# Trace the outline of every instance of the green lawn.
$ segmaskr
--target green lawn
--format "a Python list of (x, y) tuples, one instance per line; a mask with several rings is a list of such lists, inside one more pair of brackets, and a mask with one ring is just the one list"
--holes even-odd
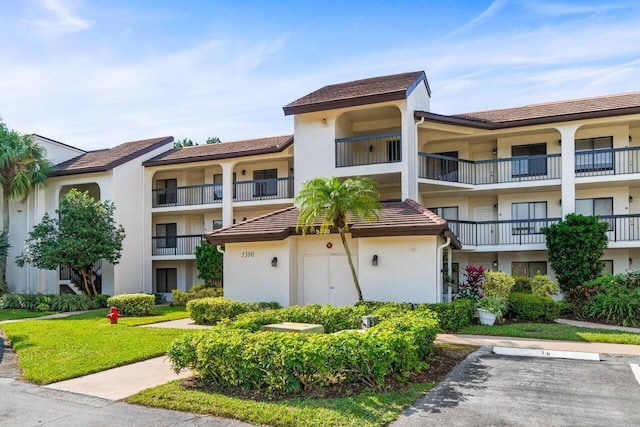
[(227, 396), (223, 394), (183, 388), (178, 380), (164, 385), (143, 391), (124, 400), (131, 403), (235, 419), (254, 424), (262, 425), (296, 427), (319, 426), (335, 427), (342, 426), (383, 426), (394, 420), (401, 414), (402, 410), (412, 404), (433, 387), (439, 379), (476, 348), (475, 347), (444, 344), (437, 344), (441, 354), (445, 353), (449, 356), (439, 358), (445, 366), (440, 366), (440, 372), (433, 382), (411, 384), (405, 391), (379, 392), (371, 390), (361, 394), (342, 398), (319, 399), (303, 398), (268, 401), (261, 401)]
[(629, 333), (621, 331), (585, 328), (552, 323), (519, 323), (514, 324), (487, 326), (479, 325), (469, 326), (462, 328), (458, 331), (459, 334), (482, 335), (514, 337), (575, 341), (640, 345), (640, 334)]
[(0, 321), (19, 319), (40, 317), (46, 315), (53, 314), (56, 312), (38, 312), (21, 309), (0, 309)]
[(184, 307), (156, 307), (153, 315), (142, 317), (126, 317), (119, 319), (118, 325), (111, 325), (106, 318), (107, 309), (95, 310), (59, 319), (33, 320), (0, 325), (9, 339), (18, 356), (26, 380), (39, 384), (47, 384), (88, 374), (162, 355), (176, 337), (192, 332), (177, 329), (139, 328), (133, 326), (189, 317)]

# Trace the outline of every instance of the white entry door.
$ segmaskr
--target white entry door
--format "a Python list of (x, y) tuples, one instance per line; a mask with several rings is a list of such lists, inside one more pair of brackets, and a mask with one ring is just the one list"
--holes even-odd
[[(319, 304), (344, 305), (351, 305), (357, 302), (357, 296), (348, 263), (345, 255), (304, 255), (303, 260), (303, 304), (308, 304), (315, 303)], [(357, 258), (353, 258), (354, 264), (357, 265)]]

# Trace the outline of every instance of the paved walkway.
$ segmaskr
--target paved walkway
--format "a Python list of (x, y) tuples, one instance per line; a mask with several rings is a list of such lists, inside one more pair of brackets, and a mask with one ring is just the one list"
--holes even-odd
[(597, 329), (616, 330), (632, 333), (640, 333), (640, 328), (627, 327), (614, 325), (610, 325), (595, 323), (580, 321), (571, 320), (565, 319), (558, 319), (554, 322), (561, 324), (580, 327)]

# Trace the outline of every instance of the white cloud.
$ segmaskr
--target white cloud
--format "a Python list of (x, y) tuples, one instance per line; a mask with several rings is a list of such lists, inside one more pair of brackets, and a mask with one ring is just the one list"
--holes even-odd
[(32, 25), (49, 34), (68, 34), (80, 32), (88, 29), (93, 26), (93, 22), (82, 18), (74, 14), (70, 5), (65, 0), (37, 0), (38, 5), (45, 10), (47, 16), (42, 18), (37, 19), (23, 20), (24, 23)]
[(448, 36), (449, 37), (468, 31), (481, 25), (501, 10), (507, 5), (507, 0), (494, 0), (489, 7), (485, 10), (479, 15), (464, 25), (452, 31)]

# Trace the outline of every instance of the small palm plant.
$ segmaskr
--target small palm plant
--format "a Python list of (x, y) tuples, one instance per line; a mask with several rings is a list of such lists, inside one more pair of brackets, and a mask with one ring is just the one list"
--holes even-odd
[(321, 233), (329, 233), (331, 228), (337, 229), (344, 247), (359, 301), (363, 300), (362, 293), (345, 235), (349, 231), (348, 217), (350, 216), (370, 221), (376, 220), (380, 209), (379, 194), (375, 187), (375, 183), (371, 178), (357, 177), (348, 178), (343, 181), (335, 177), (329, 178), (316, 178), (306, 182), (296, 198), (296, 202), (299, 212), (297, 227), (304, 234), (310, 230), (315, 231), (317, 222), (322, 221), (317, 231)]

